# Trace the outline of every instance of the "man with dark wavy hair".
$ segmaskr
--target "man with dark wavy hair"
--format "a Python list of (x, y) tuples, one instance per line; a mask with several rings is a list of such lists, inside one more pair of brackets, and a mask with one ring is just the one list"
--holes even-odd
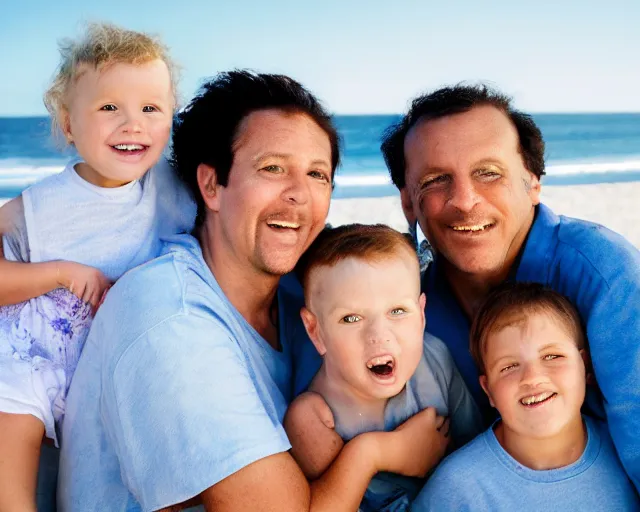
[(640, 252), (622, 237), (601, 226), (584, 221), (556, 215), (539, 200), (541, 178), (544, 174), (544, 144), (541, 132), (530, 116), (514, 109), (508, 97), (487, 87), (459, 85), (444, 88), (415, 99), (405, 117), (385, 134), (382, 150), (394, 184), (399, 188), (405, 215), (410, 222), (417, 222), (434, 249), (436, 259), (424, 275), (423, 286), (428, 298), (426, 310), (428, 330), (447, 344), (470, 390), (483, 410), (488, 423), (495, 414), (479, 386), (477, 369), (469, 352), (469, 326), (479, 306), (492, 288), (507, 280), (540, 282), (567, 296), (576, 306), (586, 327), (596, 378), (604, 401), (594, 392), (586, 399), (594, 412), (606, 417), (615, 444), (624, 466), (636, 487), (640, 489), (640, 445), (637, 434), (640, 424)]
[(317, 371), (317, 363), (300, 356), (309, 342), (299, 315), (304, 299), (280, 284), (280, 277), (292, 270), (302, 254), (325, 225), (339, 153), (338, 137), (330, 117), (315, 97), (295, 81), (285, 76), (233, 71), (213, 78), (178, 116), (173, 138), (173, 163), (196, 200), (198, 210), (195, 234), (169, 238), (161, 257), (131, 271), (115, 284), (97, 313), (69, 393), (59, 492), (64, 511), (115, 511), (156, 510), (201, 501), (208, 511), (250, 511), (355, 510), (375, 472), (390, 471), (415, 476), (423, 475), (434, 463), (434, 445), (446, 444), (445, 433), (437, 430), (443, 419), (427, 412), (413, 417), (399, 431), (362, 434), (348, 443), (324, 475), (309, 484), (288, 451), (291, 447), (281, 422), (288, 404)]

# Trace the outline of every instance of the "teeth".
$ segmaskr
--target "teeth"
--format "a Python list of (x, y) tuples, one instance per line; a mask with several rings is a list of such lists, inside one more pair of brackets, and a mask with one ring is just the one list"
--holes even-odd
[(374, 367), (375, 366), (379, 366), (383, 365), (390, 364), (393, 362), (393, 358), (389, 355), (385, 355), (387, 356), (381, 356), (372, 358), (372, 359), (367, 362), (367, 367), (370, 369)]
[(269, 220), (268, 225), (272, 226), (276, 226), (278, 227), (296, 229), (300, 227), (301, 226), (297, 223), (284, 221), (270, 221)]
[(452, 226), (453, 231), (468, 231), (473, 232), (482, 231), (486, 228), (490, 226), (492, 224), (485, 224), (487, 225), (483, 225), (461, 226)]
[(134, 144), (119, 144), (114, 146), (116, 149), (121, 150), (127, 150), (129, 151), (140, 150), (144, 149), (142, 145)]
[(550, 397), (556, 393), (550, 392), (542, 392), (544, 393), (523, 398), (519, 401), (524, 405), (530, 405), (542, 402)]

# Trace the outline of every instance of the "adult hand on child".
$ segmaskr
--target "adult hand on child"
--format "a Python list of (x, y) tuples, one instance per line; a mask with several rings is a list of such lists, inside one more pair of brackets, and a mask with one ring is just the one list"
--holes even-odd
[(388, 440), (385, 444), (385, 456), (392, 454), (393, 456), (387, 459), (391, 466), (385, 470), (392, 472), (413, 477), (423, 477), (441, 460), (445, 453), (450, 440), (449, 433), (449, 419), (438, 415), (432, 406), (411, 417), (392, 432), (388, 433), (391, 440), (391, 446)]
[(74, 262), (64, 261), (59, 261), (57, 267), (58, 283), (67, 289), (83, 301), (91, 305), (94, 313), (105, 298), (106, 291), (113, 285), (99, 269)]

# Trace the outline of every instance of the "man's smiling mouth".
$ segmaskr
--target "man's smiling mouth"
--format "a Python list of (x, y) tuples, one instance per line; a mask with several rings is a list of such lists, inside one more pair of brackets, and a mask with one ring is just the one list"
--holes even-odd
[(296, 230), (300, 228), (300, 224), (295, 222), (286, 221), (278, 220), (271, 220), (266, 223), (271, 227), (278, 229), (294, 229)]
[(450, 228), (457, 232), (480, 232), (493, 227), (494, 223), (483, 223), (479, 224), (459, 225), (451, 225)]

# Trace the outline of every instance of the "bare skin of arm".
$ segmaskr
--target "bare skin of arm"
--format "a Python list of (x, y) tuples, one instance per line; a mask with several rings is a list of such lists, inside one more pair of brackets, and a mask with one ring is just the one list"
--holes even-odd
[(324, 473), (338, 455), (344, 446), (344, 440), (336, 433), (333, 413), (322, 396), (313, 392), (307, 392), (302, 394), (291, 403), (284, 418), (283, 425), (292, 446), (290, 453), (298, 464), (308, 480), (314, 480)]
[(409, 476), (423, 476), (443, 457), (448, 441), (446, 434), (448, 421), (436, 416), (435, 409), (429, 408), (417, 414), (392, 432), (370, 432), (359, 435), (344, 445), (331, 464), (321, 476), (309, 483), (301, 469), (289, 453), (281, 453), (269, 456), (252, 463), (207, 489), (200, 496), (207, 512), (238, 512), (248, 510), (263, 512), (345, 511), (352, 512), (357, 509), (371, 479), (378, 471), (388, 471)]
[[(9, 261), (5, 259), (1, 242), (0, 245), (0, 274), (2, 278), (0, 282), (0, 306), (19, 303), (39, 296), (61, 287), (67, 288), (79, 298), (97, 308), (104, 294), (111, 284), (107, 278), (97, 269), (77, 263), (66, 261), (56, 261), (36, 263), (28, 263)], [(13, 216), (18, 215), (23, 215), (21, 198), (19, 197), (8, 202), (0, 208), (0, 235), (10, 232)]]
[(0, 468), (0, 510), (18, 510), (26, 512), (36, 512), (36, 494), (37, 474), (41, 444), (45, 429), (41, 421), (32, 415), (0, 413)]

